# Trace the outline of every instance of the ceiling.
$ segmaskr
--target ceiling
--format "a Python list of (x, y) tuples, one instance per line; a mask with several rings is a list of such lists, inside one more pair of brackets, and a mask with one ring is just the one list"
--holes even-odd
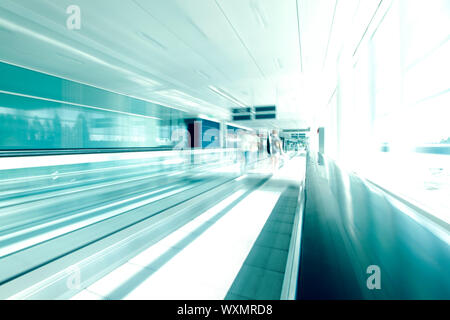
[[(230, 120), (231, 109), (240, 106), (277, 105), (277, 119), (244, 123), (251, 127), (273, 127), (288, 129), (307, 127), (322, 94), (320, 90), (324, 70), (335, 70), (334, 64), (344, 41), (346, 33), (355, 15), (374, 10), (380, 0), (364, 0), (364, 11), (360, 0), (122, 0), (38, 0), (2, 0), (0, 7), (0, 60), (112, 91), (161, 104), (197, 115), (222, 120)], [(78, 5), (81, 10), (81, 30), (68, 30), (66, 8), (71, 5)], [(363, 31), (367, 20), (363, 18), (359, 29)]]

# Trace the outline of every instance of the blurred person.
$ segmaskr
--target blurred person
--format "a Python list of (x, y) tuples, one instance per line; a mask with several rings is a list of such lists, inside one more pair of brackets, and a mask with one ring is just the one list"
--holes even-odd
[(248, 159), (250, 150), (250, 140), (246, 131), (241, 131), (239, 135), (239, 141), (238, 139), (239, 145), (240, 156), (241, 162), (241, 172), (245, 172), (247, 168)]
[(254, 169), (256, 165), (257, 160), (258, 146), (258, 137), (256, 133), (257, 132), (251, 132), (249, 136), (250, 144), (249, 163), (251, 168)]
[(282, 146), (282, 142), (278, 135), (278, 131), (277, 130), (273, 130), (271, 135), (270, 136), (270, 154), (272, 162), (272, 171), (274, 171), (278, 170), (280, 157), (282, 154), (283, 150)]
[(246, 131), (242, 131), (240, 135), (240, 141), (241, 161), (241, 171), (243, 172), (247, 171), (250, 160), (250, 155), (252, 148), (252, 139), (250, 133)]
[(258, 150), (257, 159), (259, 161), (263, 159), (264, 151), (264, 138), (262, 134), (260, 132), (257, 136), (257, 146)]

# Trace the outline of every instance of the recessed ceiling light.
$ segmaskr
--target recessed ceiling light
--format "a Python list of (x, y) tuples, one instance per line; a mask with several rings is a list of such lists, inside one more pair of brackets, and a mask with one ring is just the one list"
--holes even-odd
[(265, 16), (262, 12), (262, 11), (256, 2), (257, 1), (252, 1), (250, 5), (256, 19), (262, 28), (266, 29), (268, 26), (267, 19), (266, 21)]
[(199, 70), (196, 70), (195, 72), (202, 77), (207, 80), (210, 80), (211, 79), (210, 76), (209, 76), (205, 73)]
[(56, 55), (70, 61), (75, 62), (79, 64), (84, 64), (84, 62), (80, 60), (70, 56), (60, 53), (56, 53)]
[(166, 51), (167, 51), (167, 47), (162, 44), (158, 41), (149, 35), (143, 32), (138, 32), (139, 35), (145, 39), (152, 45), (155, 47), (162, 49)]
[(145, 78), (143, 77), (129, 76), (131, 77), (127, 77), (134, 82), (146, 87), (151, 86), (149, 87), (154, 88), (160, 85), (160, 83), (154, 80)]

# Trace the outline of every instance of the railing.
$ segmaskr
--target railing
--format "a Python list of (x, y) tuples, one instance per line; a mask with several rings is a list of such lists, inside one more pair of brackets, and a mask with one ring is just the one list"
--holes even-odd
[(305, 201), (305, 185), (303, 180), (300, 185), (299, 193), (297, 202), (298, 204), (296, 210), (293, 226), (290, 243), (289, 251), (287, 259), (282, 290), (280, 300), (296, 300), (300, 262), (301, 250), (302, 226)]
[[(450, 256), (449, 252), (450, 237), (448, 225), (441, 223), (409, 203), (356, 175), (344, 171), (334, 162), (323, 156), (309, 153), (307, 166), (305, 214), (303, 221), (300, 269), (299, 298), (304, 299), (448, 299), (450, 295), (450, 279), (448, 272), (450, 265)], [(370, 270), (377, 269), (381, 275), (380, 289), (372, 286)]]

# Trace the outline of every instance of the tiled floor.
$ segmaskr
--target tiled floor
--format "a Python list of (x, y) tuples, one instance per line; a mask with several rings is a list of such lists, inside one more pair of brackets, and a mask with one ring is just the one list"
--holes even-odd
[(291, 187), (287, 187), (279, 199), (270, 216), (245, 261), (240, 271), (228, 293), (225, 299), (240, 300), (246, 299), (255, 300), (273, 300), (280, 299), (288, 254), (299, 189), (297, 184)]
[(275, 300), (280, 298), (281, 289), (284, 276), (283, 273), (270, 270), (258, 267), (254, 267), (246, 264), (244, 264), (230, 290), (230, 294), (226, 296), (226, 299), (237, 299), (236, 296), (243, 297), (240, 299), (248, 299), (255, 300), (260, 299), (271, 300)]

